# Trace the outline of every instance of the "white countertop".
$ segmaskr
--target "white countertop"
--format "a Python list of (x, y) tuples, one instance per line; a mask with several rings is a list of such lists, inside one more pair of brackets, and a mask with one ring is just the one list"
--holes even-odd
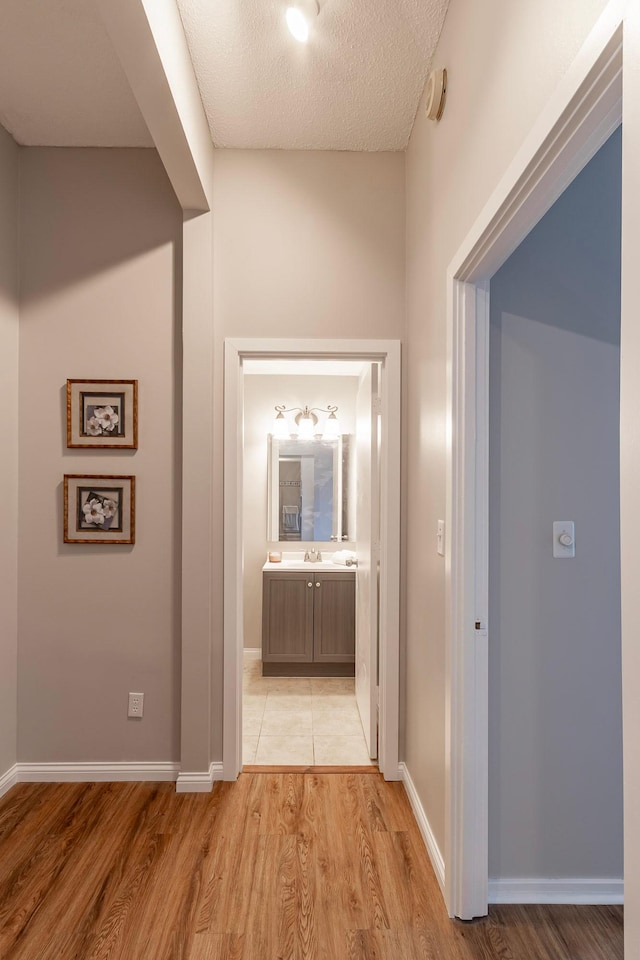
[(349, 573), (355, 571), (355, 565), (349, 566), (333, 562), (331, 558), (332, 554), (323, 552), (323, 559), (320, 561), (304, 561), (304, 552), (283, 552), (281, 562), (273, 562), (267, 561), (262, 568), (265, 572), (287, 571), (292, 572), (302, 572), (325, 571)]

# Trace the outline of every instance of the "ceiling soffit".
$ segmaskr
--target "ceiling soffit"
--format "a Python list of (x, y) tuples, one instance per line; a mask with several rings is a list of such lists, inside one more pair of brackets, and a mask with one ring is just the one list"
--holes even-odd
[(117, 147), (153, 146), (151, 138), (95, 5), (87, 0), (1, 0), (0, 31), (0, 123), (22, 145)]

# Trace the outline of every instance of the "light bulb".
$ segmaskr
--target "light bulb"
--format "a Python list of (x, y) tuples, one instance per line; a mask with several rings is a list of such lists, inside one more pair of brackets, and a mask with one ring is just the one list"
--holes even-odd
[(314, 421), (311, 415), (300, 417), (298, 422), (299, 434), (299, 439), (305, 440), (312, 439), (314, 435), (315, 429)]
[(280, 439), (289, 439), (290, 435), (289, 427), (288, 427), (286, 419), (282, 413), (278, 413), (278, 415), (274, 418), (272, 431), (273, 437)]
[(291, 6), (286, 9), (286, 22), (289, 30), (295, 39), (302, 43), (307, 43), (309, 36), (309, 22), (307, 18), (299, 7)]
[(332, 412), (327, 419), (324, 426), (324, 432), (323, 434), (326, 439), (336, 439), (341, 435), (340, 423), (334, 412)]

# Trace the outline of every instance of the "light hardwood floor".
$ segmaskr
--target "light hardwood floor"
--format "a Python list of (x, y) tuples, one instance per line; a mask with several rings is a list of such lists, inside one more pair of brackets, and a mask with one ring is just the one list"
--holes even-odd
[(348, 774), (243, 773), (236, 783), (217, 784), (210, 795), (176, 795), (172, 784), (26, 784), (15, 787), (0, 802), (0, 957), (4, 960), (256, 960), (518, 960), (614, 960), (622, 957), (622, 910), (615, 907), (505, 907), (492, 909), (490, 918), (470, 923), (451, 922), (446, 916), (441, 896), (401, 784), (384, 782), (379, 775)]

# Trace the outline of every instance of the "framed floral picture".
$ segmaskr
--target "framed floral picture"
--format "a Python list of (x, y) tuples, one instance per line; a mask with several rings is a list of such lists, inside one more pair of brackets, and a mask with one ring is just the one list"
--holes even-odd
[(137, 402), (138, 380), (86, 380), (68, 379), (67, 384), (67, 448), (110, 448), (137, 449)]
[(135, 477), (110, 475), (64, 475), (64, 543), (135, 544)]

